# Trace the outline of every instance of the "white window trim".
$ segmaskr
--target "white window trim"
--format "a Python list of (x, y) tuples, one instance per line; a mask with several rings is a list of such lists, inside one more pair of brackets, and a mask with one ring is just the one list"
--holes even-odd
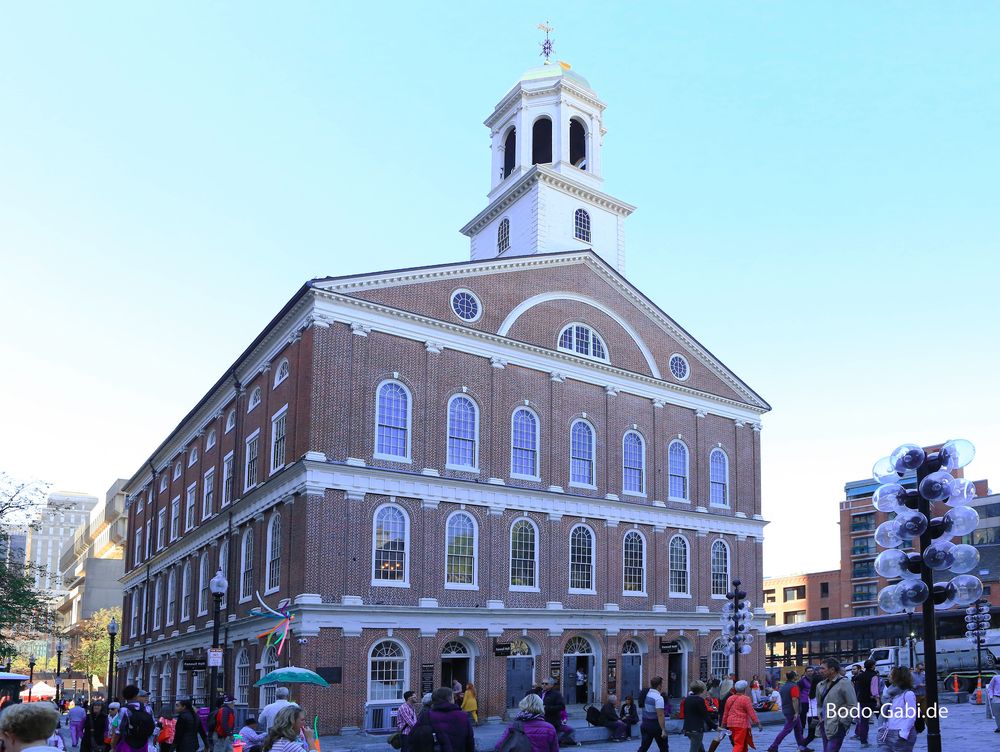
[[(174, 625), (174, 610), (176, 609), (177, 601), (176, 569), (171, 569), (167, 579), (165, 605), (164, 627), (168, 627)], [(171, 591), (173, 595), (173, 602), (174, 608), (171, 608)]]
[[(172, 542), (178, 540), (181, 534), (181, 522), (180, 515), (181, 509), (180, 504), (182, 496), (178, 495), (172, 499), (170, 508), (169, 541)], [(176, 533), (174, 527), (174, 513), (176, 509), (177, 515), (177, 522)]]
[[(667, 485), (668, 501), (690, 504), (691, 486), (690, 463), (690, 449), (684, 441), (676, 437), (668, 443), (667, 450)], [(670, 495), (670, 448), (676, 443), (681, 444), (685, 449), (685, 484), (687, 493), (687, 497), (678, 497)]]
[[(190, 560), (188, 560), (182, 569), (181, 580), (180, 615), (179, 623), (182, 623), (191, 620), (191, 610), (190, 606), (192, 595), (191, 589), (193, 585), (193, 581), (191, 575)], [(188, 605), (187, 611), (185, 614), (185, 589), (187, 589)]]
[[(483, 306), (481, 301), (478, 296), (472, 291), (466, 288), (458, 288), (453, 290), (449, 298), (449, 306), (453, 315), (464, 323), (474, 323), (480, 320), (483, 314)], [(455, 312), (454, 307), (454, 298), (461, 293), (466, 293), (474, 299), (477, 305), (477, 312), (476, 316), (470, 319), (464, 319)], [(499, 232), (499, 224), (498, 229)]]
[(168, 478), (166, 473), (162, 473), (160, 477), (159, 492), (163, 493), (162, 492), (166, 490)]
[[(480, 409), (478, 403), (472, 397), (465, 393), (456, 393), (449, 398), (446, 411), (446, 432), (445, 439), (446, 469), (465, 472), (479, 472), (480, 437)], [(475, 418), (474, 423), (474, 465), (457, 465), (448, 461), (450, 432), (450, 412), (452, 403), (459, 398), (467, 399), (473, 406)]]
[[(596, 439), (596, 428), (590, 421), (584, 418), (577, 418), (571, 422), (569, 436), (568, 456), (569, 474), (569, 487), (596, 490), (597, 462)], [(585, 483), (572, 480), (572, 465), (573, 459), (572, 452), (573, 430), (577, 423), (583, 423), (587, 425), (590, 431), (591, 443), (591, 482)]]
[(217, 440), (217, 435), (215, 429), (210, 430), (206, 439), (205, 450), (206, 452), (210, 450), (215, 447)]
[(231, 409), (227, 415), (226, 420), (224, 431), (227, 434), (233, 430), (234, 430), (236, 422), (236, 413), (235, 409)]
[[(479, 545), (479, 532), (478, 523), (474, 515), (465, 510), (457, 510), (448, 515), (445, 522), (445, 534), (444, 538), (445, 546), (445, 561), (444, 588), (453, 590), (479, 591), (478, 583)], [(463, 515), (469, 517), (473, 526), (473, 580), (472, 584), (456, 583), (449, 583), (447, 579), (448, 573), (448, 528), (453, 517)]]
[[(370, 552), (371, 570), (371, 587), (385, 587), (410, 588), (411, 523), (410, 518), (406, 510), (401, 505), (393, 503), (386, 503), (378, 506), (372, 514), (372, 532)], [(404, 523), (404, 575), (402, 580), (386, 580), (376, 579), (375, 574), (377, 519), (381, 510), (392, 507), (402, 512)]]
[[(691, 546), (690, 542), (683, 534), (677, 533), (669, 539), (667, 548), (668, 580), (668, 597), (673, 598), (692, 598), (691, 589)], [(671, 585), (670, 578), (671, 569), (670, 556), (670, 546), (675, 539), (680, 539), (684, 541), (685, 545), (685, 561), (687, 577), (688, 592), (670, 590)]]
[(233, 480), (231, 487), (235, 492), (235, 480), (234, 476), (235, 468), (235, 459), (234, 454), (235, 450), (232, 450), (223, 457), (221, 467), (222, 472), (220, 473), (221, 479), (219, 491), (219, 503), (220, 509), (227, 506), (235, 501), (235, 495), (226, 501), (225, 496), (226, 476), (225, 473), (226, 465), (231, 461), (231, 470), (230, 474)]
[[(195, 528), (195, 519), (197, 516), (197, 482), (188, 485), (185, 493), (184, 520), (184, 533), (188, 532)], [(191, 510), (190, 519), (187, 513), (188, 509), (188, 499), (191, 503), (190, 508)]]
[(198, 571), (199, 575), (198, 579), (197, 616), (204, 616), (208, 614), (209, 610), (209, 603), (213, 597), (210, 591), (205, 603), (205, 609), (201, 609), (201, 601), (200, 597), (203, 587), (210, 590), (208, 582), (203, 582), (203, 574), (205, 581), (209, 579), (211, 574), (210, 572), (208, 552), (203, 552), (199, 558), (198, 563)]
[[(518, 479), (534, 481), (540, 481), (540, 444), (541, 422), (536, 411), (526, 405), (515, 408), (512, 412), (510, 419), (510, 443), (509, 441), (510, 477), (513, 479)], [(514, 472), (514, 416), (521, 410), (527, 411), (534, 417), (535, 423), (535, 475), (528, 475)]]
[[(413, 423), (412, 417), (413, 407), (413, 399), (412, 394), (408, 387), (397, 379), (385, 379), (379, 383), (375, 391), (374, 420), (374, 436), (373, 458), (388, 461), (407, 464), (412, 464), (412, 445)], [(379, 409), (379, 396), (383, 386), (390, 383), (397, 384), (403, 389), (407, 396), (406, 439), (406, 452), (405, 456), (378, 453), (378, 437), (379, 423), (378, 419)]]
[(240, 538), (240, 544), (239, 579), (237, 585), (237, 591), (239, 595), (238, 603), (243, 603), (251, 601), (253, 596), (253, 592), (245, 596), (243, 594), (243, 584), (244, 576), (247, 571), (253, 572), (253, 560), (256, 555), (256, 551), (251, 551), (251, 563), (248, 570), (246, 566), (246, 543), (248, 539), (254, 547), (254, 529), (251, 525)]
[[(214, 484), (216, 471), (216, 467), (210, 467), (203, 475), (202, 516), (203, 521), (209, 519), (215, 515), (214, 504), (215, 499)], [(208, 510), (208, 514), (206, 514), (206, 503), (207, 497), (210, 491), (212, 492), (213, 500), (212, 508)]]
[[(539, 572), (540, 568), (539, 555), (540, 538), (537, 524), (530, 517), (522, 516), (513, 520), (509, 526), (508, 535), (507, 565), (508, 571), (508, 591), (513, 592), (540, 592), (539, 581)], [(513, 548), (513, 529), (520, 521), (527, 521), (534, 530), (534, 542), (533, 559), (534, 567), (533, 578), (536, 584), (535, 586), (511, 585), (512, 570), (511, 563)]]
[[(576, 321), (568, 324), (561, 328), (556, 340), (556, 350), (559, 352), (570, 354), (580, 358), (610, 364), (610, 355), (608, 347), (605, 341), (595, 328), (582, 322)], [(591, 354), (584, 354), (576, 351), (575, 348), (563, 348), (560, 343), (566, 330), (577, 326), (584, 327), (590, 331), (592, 339), (595, 336), (601, 345), (605, 354), (604, 358), (595, 356)], [(574, 329), (573, 335), (575, 343), (576, 333)]]
[[(269, 469), (269, 476), (286, 467), (287, 461), (278, 466), (273, 466), (274, 452), (274, 448), (276, 440), (275, 427), (276, 422), (284, 415), (288, 413), (288, 402), (272, 415), (271, 422), (268, 463)], [(285, 455), (287, 458), (288, 440), (288, 424), (286, 418), (285, 433)]]
[(248, 414), (258, 407), (262, 402), (262, 391), (260, 386), (256, 386), (251, 392), (248, 402), (247, 414)]
[(181, 477), (182, 471), (182, 463), (179, 459), (174, 465), (172, 475), (172, 479), (176, 480)]
[[(725, 547), (726, 553), (726, 572), (727, 592), (732, 579), (732, 562), (731, 558), (732, 552), (727, 542), (721, 538), (716, 538), (709, 547), (709, 587), (710, 593), (712, 588), (712, 551), (716, 542), (720, 542)], [(723, 593), (722, 595), (711, 593), (711, 599), (716, 600), (727, 600), (727, 596)]]
[[(246, 437), (244, 444), (244, 456), (243, 479), (244, 483), (243, 494), (247, 492), (261, 484), (260, 475), (260, 440), (259, 442), (260, 429), (258, 429)], [(257, 480), (255, 484), (249, 486), (249, 473), (250, 465), (248, 461), (249, 457), (248, 452), (250, 443), (256, 439), (258, 439), (257, 444)]]
[[(675, 352), (668, 357), (667, 364), (667, 371), (671, 377), (679, 381), (684, 382), (690, 378), (691, 372), (690, 362), (688, 360), (683, 354)], [(686, 367), (686, 374), (684, 378), (680, 378), (675, 375), (670, 367), (670, 363), (675, 357), (679, 357), (684, 363)]]
[(193, 446), (189, 451), (188, 461), (187, 466), (191, 467), (198, 461), (199, 455), (198, 446)]
[(167, 510), (165, 507), (158, 510), (157, 515), (157, 551), (161, 550), (165, 547), (167, 538), (166, 514)]
[(590, 570), (591, 588), (575, 588), (568, 585), (568, 593), (575, 594), (596, 595), (596, 572), (597, 568), (596, 543), (596, 535), (594, 531), (590, 526), (583, 523), (577, 523), (570, 529), (569, 534), (568, 543), (569, 553), (567, 567), (568, 583), (572, 583), (572, 539), (574, 531), (580, 528), (587, 530), (590, 535), (590, 553), (591, 563)]
[[(647, 585), (648, 579), (647, 557), (648, 541), (643, 533), (636, 529), (631, 529), (626, 531), (622, 538), (622, 595), (625, 597), (648, 597)], [(642, 541), (642, 566), (643, 578), (642, 576), (643, 587), (641, 591), (625, 591), (625, 538), (631, 533), (636, 533)]]
[[(647, 481), (646, 468), (647, 464), (646, 449), (646, 441), (642, 434), (636, 429), (629, 429), (623, 434), (622, 443), (622, 494), (628, 496), (640, 498), (647, 498)], [(641, 478), (642, 492), (627, 490), (624, 487), (625, 465), (625, 439), (630, 434), (634, 434), (639, 438), (641, 445), (641, 455), (642, 459)]]
[(157, 577), (153, 587), (154, 593), (153, 604), (152, 629), (154, 631), (161, 629), (163, 608), (163, 598), (162, 577)]
[(401, 700), (373, 700), (371, 694), (371, 673), (374, 648), (384, 642), (388, 642), (397, 646), (403, 654), (401, 674), (404, 678), (404, 687), (408, 685), (406, 678), (410, 676), (411, 660), (411, 653), (406, 643), (391, 636), (388, 636), (377, 640), (367, 651), (365, 668), (366, 702), (372, 704), (397, 706)]
[[(267, 584), (270, 580), (271, 568), (271, 556), (272, 538), (275, 520), (278, 520), (280, 526), (280, 512), (275, 511), (271, 516), (268, 522), (266, 530), (265, 541), (264, 581), (265, 587), (264, 595), (268, 595), (277, 592), (280, 588), (280, 581), (278, 586), (268, 587)], [(278, 560), (280, 568), (280, 550)]]
[[(290, 374), (290, 364), (287, 358), (282, 358), (275, 370), (275, 378), (272, 386), (272, 390), (276, 388), (287, 379)], [(282, 366), (283, 364), (288, 366), (286, 375), (281, 378)]]
[[(730, 464), (728, 454), (725, 450), (720, 447), (713, 447), (709, 453), (708, 469), (709, 479), (709, 506), (717, 508), (731, 508), (730, 493), (730, 471), (729, 473)], [(712, 455), (717, 452), (720, 452), (725, 460), (725, 468), (726, 472), (725, 481), (725, 503), (721, 504), (712, 502), (711, 497), (711, 488), (712, 480), (711, 461)]]

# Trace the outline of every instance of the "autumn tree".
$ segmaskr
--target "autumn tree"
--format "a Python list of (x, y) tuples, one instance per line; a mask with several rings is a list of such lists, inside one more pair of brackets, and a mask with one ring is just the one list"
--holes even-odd
[(110, 645), (107, 627), (113, 617), (118, 624), (121, 624), (122, 612), (120, 607), (98, 610), (89, 618), (80, 622), (73, 631), (78, 635), (77, 646), (70, 651), (70, 658), (74, 671), (84, 672), (89, 682), (94, 675), (104, 677), (107, 673), (110, 655)]

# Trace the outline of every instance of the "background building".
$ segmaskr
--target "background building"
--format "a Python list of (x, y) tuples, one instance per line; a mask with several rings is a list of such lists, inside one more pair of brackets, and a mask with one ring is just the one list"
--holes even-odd
[(832, 570), (825, 572), (792, 575), (776, 578), (768, 578), (764, 579), (763, 604), (766, 611), (768, 625), (781, 624), (791, 624), (840, 618), (844, 615), (842, 606), (841, 583), (841, 570)]
[(28, 530), (26, 560), (38, 568), (35, 580), (35, 589), (47, 591), (50, 595), (53, 606), (58, 605), (67, 594), (60, 566), (62, 554), (71, 544), (77, 528), (88, 520), (90, 512), (98, 502), (97, 498), (86, 494), (70, 493), (53, 493), (48, 496), (45, 506), (41, 508), (37, 522)]
[[(600, 701), (611, 691), (635, 695), (654, 673), (668, 677), (671, 696), (682, 696), (693, 677), (724, 674), (732, 663), (722, 648), (719, 615), (734, 576), (751, 592), (761, 591), (760, 418), (769, 405), (619, 273), (625, 261), (621, 222), (631, 208), (599, 191), (603, 105), (584, 79), (559, 64), (526, 72), (487, 120), (493, 137), (489, 207), (462, 230), (471, 237), (473, 261), (310, 281), (290, 301), (127, 482), (128, 516), (120, 680), (148, 685), (159, 702), (205, 693), (206, 674), (189, 666), (210, 644), (214, 609), (208, 580), (221, 568), (230, 584), (222, 605), (223, 683), (243, 712), (272, 700), (273, 688), (251, 689), (255, 678), (285, 662), (314, 668), (330, 680), (331, 688), (303, 687), (295, 694), (308, 707), (323, 707), (321, 730), (387, 727), (405, 689), (425, 691), (453, 680), (478, 684), (480, 717), (499, 717), (546, 675), (557, 675), (572, 699)], [(257, 615), (258, 599), (289, 602), (295, 630), (280, 656), (256, 637), (271, 622)], [(760, 649), (740, 661), (747, 674), (762, 670)], [(578, 695), (575, 672), (586, 678)]]

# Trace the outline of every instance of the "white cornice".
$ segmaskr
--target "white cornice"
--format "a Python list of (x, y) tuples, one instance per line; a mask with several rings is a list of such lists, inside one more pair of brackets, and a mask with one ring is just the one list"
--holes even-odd
[[(606, 104), (598, 98), (594, 92), (588, 90), (568, 79), (556, 75), (551, 85), (534, 87), (525, 87), (524, 82), (520, 81), (512, 87), (496, 106), (494, 110), (486, 119), (483, 124), (492, 130), (497, 123), (506, 119), (511, 111), (522, 98), (535, 98), (543, 96), (549, 96), (564, 90), (578, 98), (598, 108), (603, 112), (606, 108)], [(546, 79), (534, 79), (540, 83)]]

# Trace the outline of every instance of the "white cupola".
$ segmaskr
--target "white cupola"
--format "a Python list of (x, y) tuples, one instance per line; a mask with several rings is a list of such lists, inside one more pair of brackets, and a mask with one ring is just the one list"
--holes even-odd
[(591, 248), (619, 270), (624, 271), (624, 220), (635, 208), (601, 192), (601, 150), (604, 133), (602, 118), (605, 107), (584, 77), (573, 71), (567, 63), (546, 61), (544, 65), (528, 70), (498, 104), (484, 123), (491, 130), (491, 174), (487, 208), (461, 229), (471, 240), (471, 259), (511, 255), (524, 255)]

